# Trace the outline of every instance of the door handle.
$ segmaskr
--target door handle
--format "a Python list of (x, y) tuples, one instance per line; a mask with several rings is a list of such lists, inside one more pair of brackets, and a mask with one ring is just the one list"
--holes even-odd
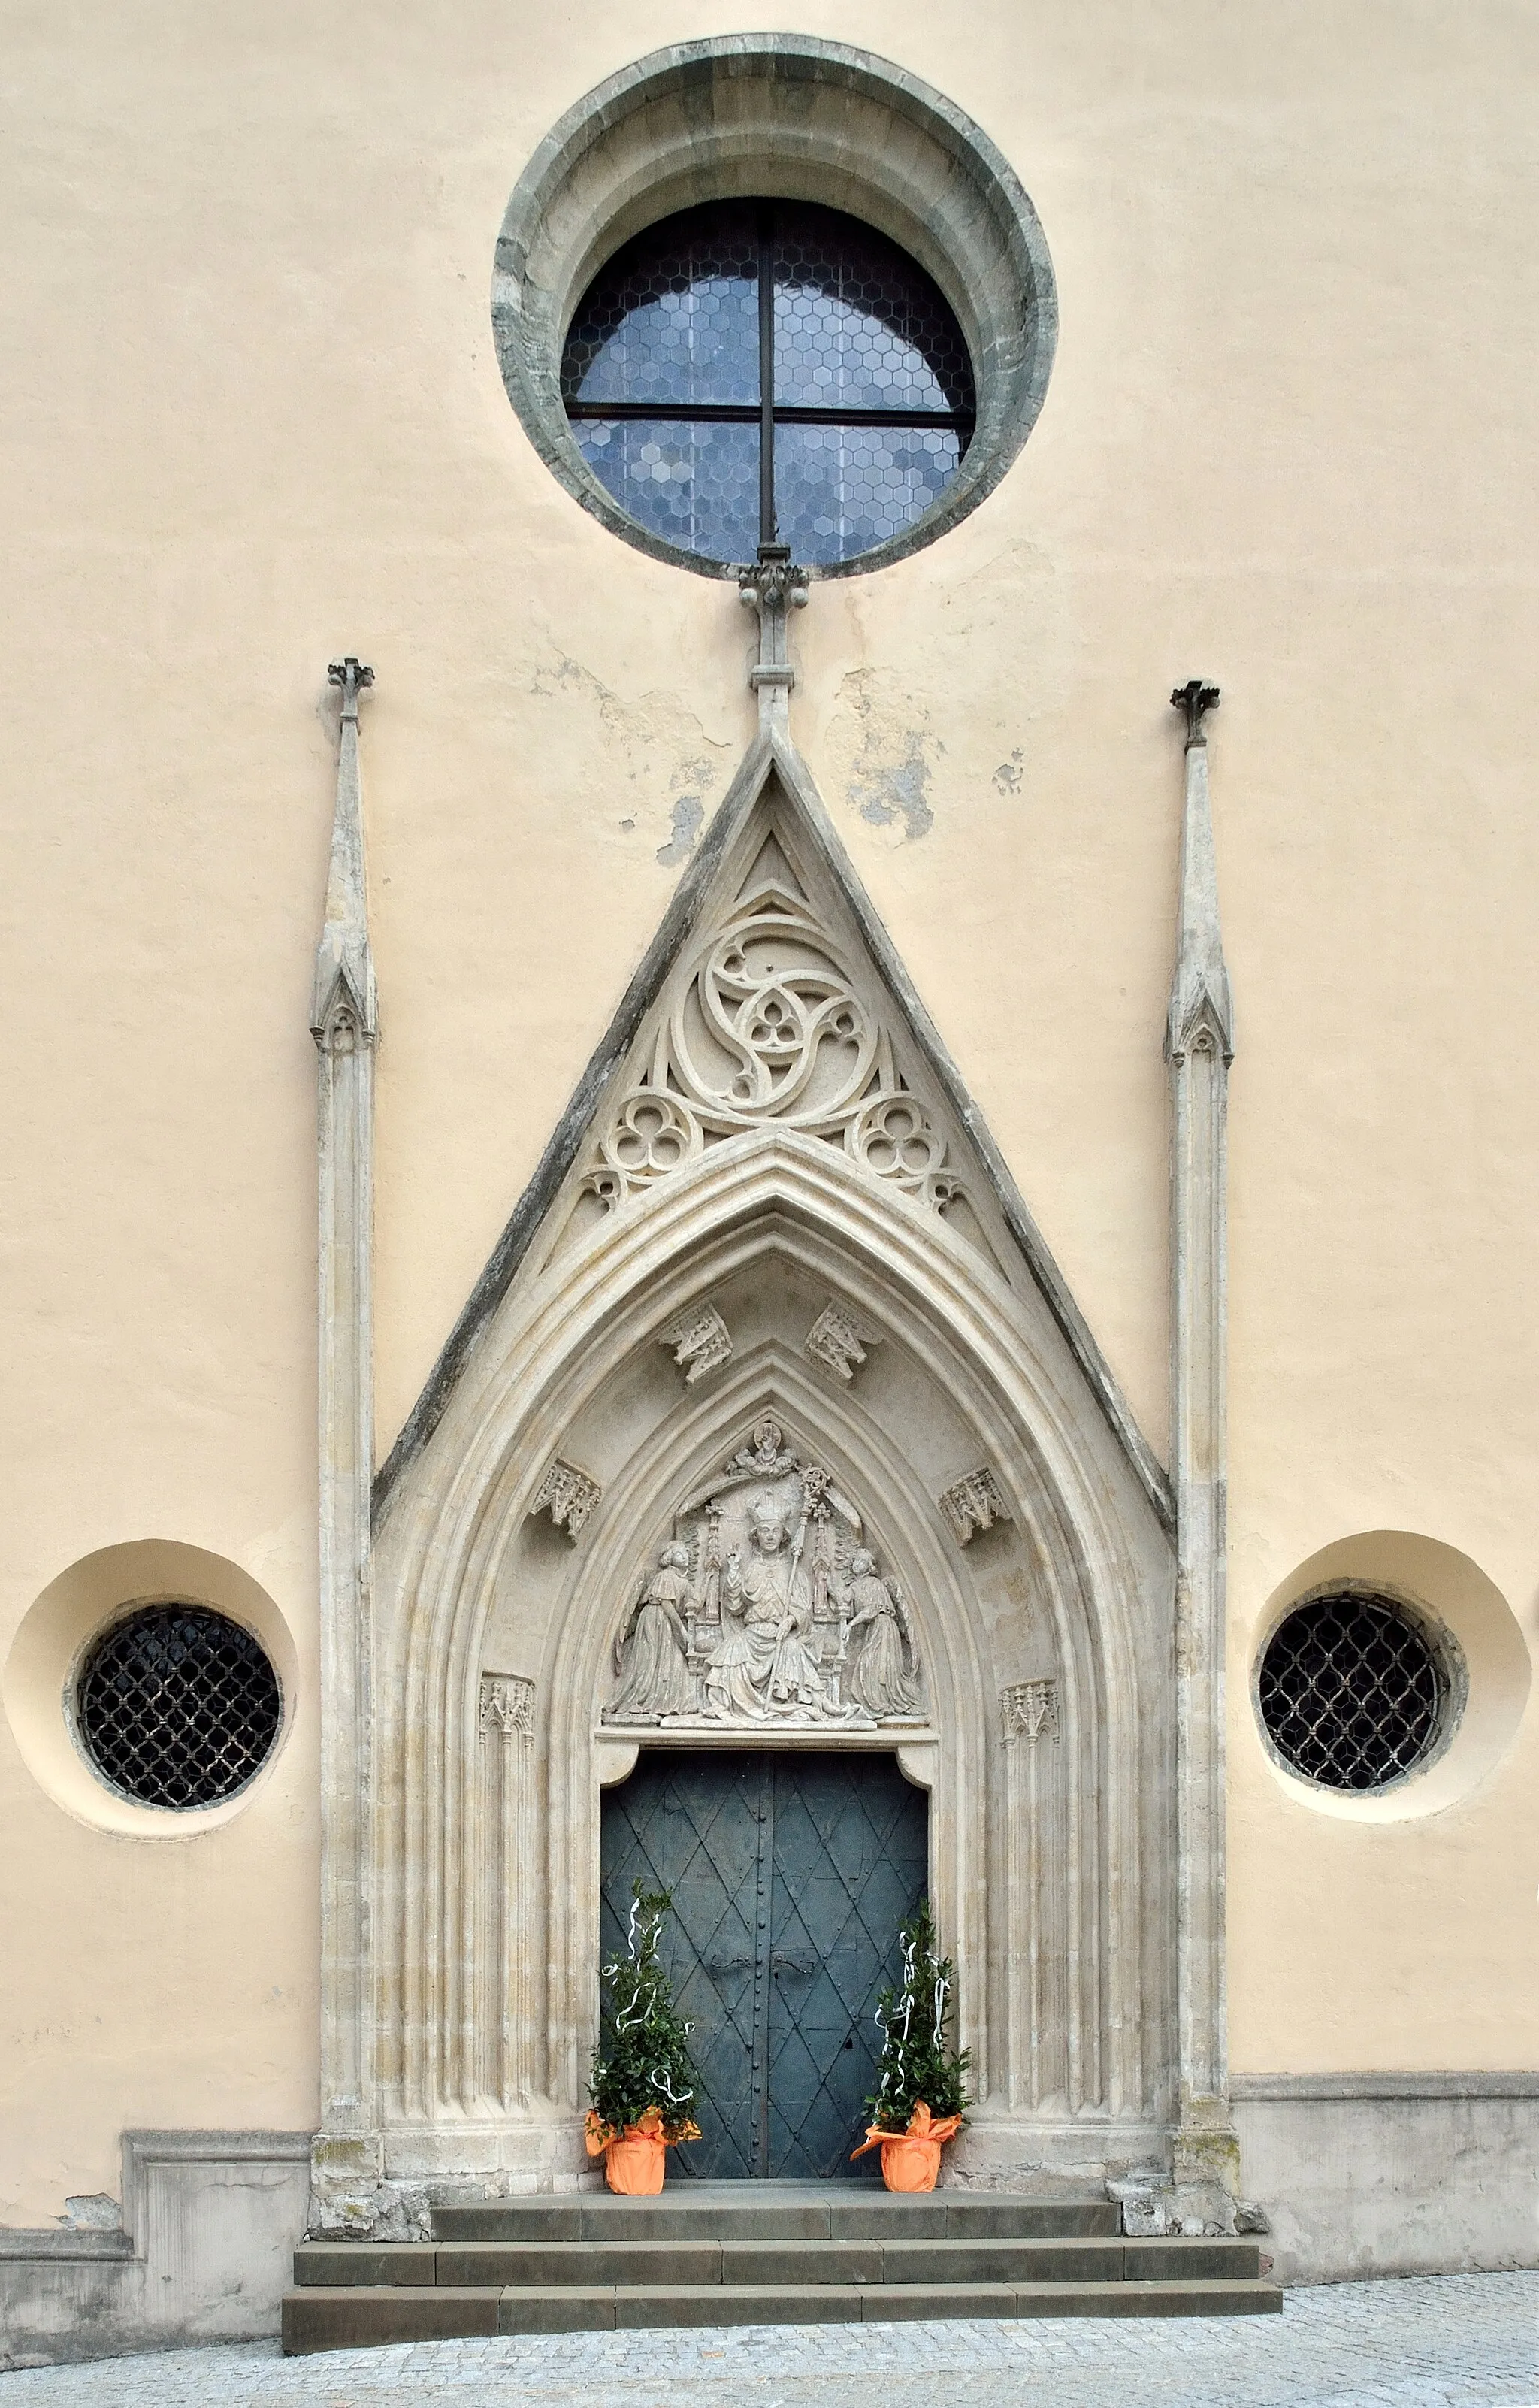
[(707, 1970), (713, 1976), (748, 1969), (753, 1963), (753, 1956), (746, 1955), (711, 1956), (706, 1961)]
[(818, 1971), (818, 1960), (801, 1957), (789, 1952), (772, 1952), (771, 1962), (773, 1970), (803, 1977), (810, 1977)]

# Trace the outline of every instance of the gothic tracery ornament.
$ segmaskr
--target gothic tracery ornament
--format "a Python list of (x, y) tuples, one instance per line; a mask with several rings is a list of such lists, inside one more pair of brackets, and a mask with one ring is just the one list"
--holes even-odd
[(479, 1722), (482, 1730), (501, 1732), (504, 1736), (532, 1737), (534, 1681), (523, 1677), (483, 1673), (480, 1689)]
[(943, 1213), (965, 1197), (948, 1159), (948, 1140), (897, 1064), (890, 1029), (798, 882), (777, 841), (770, 835), (737, 901), (705, 938), (655, 1034), (650, 1054), (598, 1140), (581, 1183), (608, 1210), (616, 1209), (698, 1158), (712, 1145), (773, 1122), (835, 1146), (867, 1173)]
[(559, 1526), (564, 1526), (568, 1538), (575, 1542), (602, 1497), (600, 1484), (579, 1468), (557, 1458), (550, 1463), (526, 1511), (531, 1517), (548, 1509), (552, 1521)]
[(859, 1325), (846, 1308), (832, 1301), (810, 1329), (804, 1343), (804, 1353), (846, 1383), (852, 1382), (856, 1369), (866, 1362), (868, 1347), (881, 1342), (880, 1336)]
[(991, 1469), (985, 1465), (957, 1481), (943, 1493), (938, 1501), (959, 1544), (965, 1547), (978, 1531), (987, 1531), (995, 1522), (1011, 1519), (1010, 1510)]
[(1005, 1740), (1022, 1740), (1033, 1746), (1040, 1738), (1058, 1741), (1061, 1732), (1058, 1683), (1051, 1679), (1038, 1679), (1007, 1686), (1000, 1692)]
[(693, 1385), (711, 1370), (724, 1365), (733, 1355), (733, 1340), (726, 1324), (716, 1308), (707, 1303), (695, 1306), (673, 1319), (658, 1335), (658, 1343), (672, 1348), (677, 1365), (685, 1372), (686, 1385)]

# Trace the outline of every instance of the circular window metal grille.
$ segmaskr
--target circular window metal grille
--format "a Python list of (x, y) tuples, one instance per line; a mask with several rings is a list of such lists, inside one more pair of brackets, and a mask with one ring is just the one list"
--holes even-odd
[(1438, 1655), (1423, 1632), (1393, 1599), (1380, 1595), (1344, 1592), (1309, 1601), (1287, 1616), (1268, 1644), (1259, 1673), (1259, 1704), (1262, 1722), (1275, 1749), (1291, 1770), (1320, 1786), (1358, 1793), (1382, 1788), (1412, 1772), (1434, 1748), (1442, 1731), (1449, 1685)]
[(235, 1795), (253, 1778), (273, 1747), (281, 1714), (278, 1678), (262, 1646), (248, 1631), (223, 1615), (188, 1603), (167, 1603), (140, 1609), (111, 1627), (94, 1645), (80, 1675), (77, 1697), (78, 1724), (87, 1753), (101, 1776), (119, 1791), (142, 1803), (182, 1811), (212, 1806)]

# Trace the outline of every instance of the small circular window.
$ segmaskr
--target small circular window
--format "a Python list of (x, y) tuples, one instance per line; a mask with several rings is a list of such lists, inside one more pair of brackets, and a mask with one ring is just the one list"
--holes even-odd
[(93, 1645), (79, 1675), (76, 1698), (77, 1727), (89, 1759), (110, 1787), (142, 1803), (183, 1812), (226, 1801), (253, 1778), (272, 1750), (281, 1717), (281, 1699), (277, 1675), (260, 1642), (236, 1622), (207, 1609), (188, 1603), (164, 1603), (138, 1609), (110, 1626)]
[(933, 278), (893, 242), (848, 215), (811, 204), (749, 201), (711, 204), (668, 217), (625, 245), (590, 285), (569, 322), (562, 366), (562, 398), (583, 460), (622, 509), (651, 535), (685, 553), (720, 563), (752, 561), (762, 544), (784, 543), (800, 565), (848, 563), (899, 537), (937, 502), (956, 477), (976, 423), (973, 367), (959, 322)]
[(1443, 1655), (1418, 1621), (1394, 1598), (1380, 1593), (1344, 1590), (1309, 1599), (1286, 1615), (1266, 1647), (1258, 1676), (1258, 1705), (1266, 1734), (1284, 1765), (1305, 1780), (1332, 1790), (1361, 1793), (1384, 1789), (1415, 1770), (1438, 1750), (1449, 1719), (1450, 1684)]

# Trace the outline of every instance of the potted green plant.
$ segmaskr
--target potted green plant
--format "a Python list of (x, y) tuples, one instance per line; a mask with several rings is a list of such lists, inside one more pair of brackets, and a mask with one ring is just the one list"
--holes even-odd
[(701, 2136), (699, 2127), (687, 2113), (699, 2083), (688, 2045), (689, 2026), (678, 2016), (658, 1951), (659, 1931), (672, 1899), (667, 1892), (648, 1893), (637, 1882), (630, 1919), (627, 1952), (601, 1967), (601, 2029), (591, 2066), (585, 2144), (591, 2157), (605, 2156), (607, 2186), (620, 2194), (655, 2194), (663, 2187), (666, 2147)]
[(881, 1992), (875, 2015), (884, 2037), (876, 2092), (865, 2101), (873, 2121), (855, 2158), (879, 2144), (883, 2179), (890, 2191), (930, 2192), (935, 2186), (943, 2144), (962, 2128), (967, 2104), (965, 2083), (970, 2053), (948, 2047), (947, 2029), (953, 1987), (953, 1961), (938, 1956), (937, 1937), (928, 1899), (923, 1899), (898, 1932), (903, 1969), (900, 1987)]

